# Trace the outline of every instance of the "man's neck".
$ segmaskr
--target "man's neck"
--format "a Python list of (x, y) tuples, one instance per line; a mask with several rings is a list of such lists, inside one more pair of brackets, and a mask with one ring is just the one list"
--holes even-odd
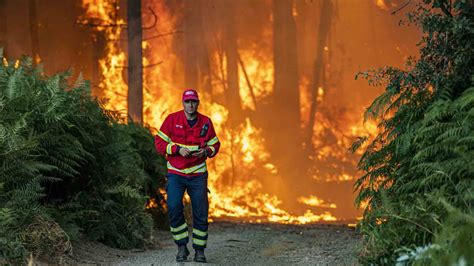
[(186, 119), (189, 120), (193, 120), (197, 118), (197, 112), (193, 113), (194, 114), (189, 114), (185, 112)]

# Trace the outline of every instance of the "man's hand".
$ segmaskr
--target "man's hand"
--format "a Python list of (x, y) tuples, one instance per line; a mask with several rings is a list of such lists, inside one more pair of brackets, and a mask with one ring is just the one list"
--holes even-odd
[(202, 149), (198, 150), (198, 152), (193, 153), (192, 156), (195, 156), (201, 159), (204, 158), (208, 157), (207, 156), (207, 154), (206, 149)]
[(191, 153), (191, 152), (188, 148), (184, 147), (180, 147), (179, 152), (180, 155), (184, 157), (189, 157)]

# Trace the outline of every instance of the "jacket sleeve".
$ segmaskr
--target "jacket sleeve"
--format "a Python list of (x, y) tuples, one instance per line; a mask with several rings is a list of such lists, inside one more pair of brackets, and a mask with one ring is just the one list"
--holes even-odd
[(215, 156), (218, 152), (220, 148), (220, 142), (217, 136), (213, 125), (211, 120), (209, 118), (209, 125), (210, 123), (209, 130), (209, 141), (207, 142), (208, 152), (208, 157), (211, 158)]
[(163, 123), (158, 133), (155, 137), (155, 147), (158, 153), (162, 154), (163, 155), (168, 155), (177, 154), (177, 145), (171, 141), (172, 129), (173, 129), (171, 120), (169, 116), (168, 116)]

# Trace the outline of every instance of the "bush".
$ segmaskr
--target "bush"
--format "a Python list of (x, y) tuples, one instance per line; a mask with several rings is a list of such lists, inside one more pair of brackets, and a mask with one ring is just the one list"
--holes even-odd
[(158, 189), (163, 186), (165, 160), (154, 151), (153, 138), (150, 129), (132, 123), (127, 124), (120, 114), (102, 109), (99, 101), (90, 96), (89, 84), (80, 77), (72, 87), (67, 82), (70, 73), (60, 73), (50, 77), (45, 76), (40, 69), (32, 67), (31, 58), (22, 58), (16, 67), (12, 62), (0, 65), (0, 161), (2, 165), (0, 172), (0, 260), (20, 260), (29, 253), (30, 239), (21, 237), (36, 221), (57, 222), (69, 237), (74, 237), (81, 233), (115, 247), (127, 248), (143, 246), (152, 229), (152, 219), (145, 209), (146, 200), (151, 196), (161, 200)]
[[(465, 253), (456, 246), (467, 235), (453, 234), (457, 238), (441, 241), (443, 234), (451, 231), (453, 213), (458, 213), (458, 217), (473, 218), (474, 170), (474, 83), (474, 22), (472, 1), (424, 0), (425, 5), (420, 5), (418, 9), (410, 15), (410, 20), (423, 28), (423, 39), (420, 45), (420, 59), (410, 60), (406, 71), (389, 67), (380, 70), (363, 73), (374, 84), (386, 86), (386, 91), (373, 102), (366, 112), (366, 118), (379, 120), (379, 134), (370, 142), (359, 163), (359, 168), (367, 172), (354, 184), (359, 191), (357, 204), (368, 203), (359, 227), (365, 236), (366, 244), (361, 256), (361, 263), (392, 264), (400, 257), (414, 261), (416, 256), (405, 256), (408, 250), (410, 254), (429, 253), (433, 251), (432, 245), (439, 241), (444, 242), (436, 246), (459, 256), (449, 259), (453, 262), (466, 259), (470, 264), (474, 263), (472, 256), (460, 257)], [(354, 148), (360, 147), (367, 138), (362, 138), (354, 144)], [(464, 226), (469, 224), (465, 218), (459, 225)], [(472, 250), (472, 232), (470, 240)]]

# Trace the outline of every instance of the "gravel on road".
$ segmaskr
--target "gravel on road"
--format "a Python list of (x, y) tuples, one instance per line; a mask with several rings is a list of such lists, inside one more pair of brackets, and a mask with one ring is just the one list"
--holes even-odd
[[(337, 265), (357, 265), (356, 253), (361, 242), (361, 236), (356, 233), (354, 229), (345, 225), (323, 224), (301, 225), (263, 224), (237, 223), (233, 222), (216, 222), (210, 224), (208, 246), (206, 250), (206, 256), (209, 264), (227, 265), (232, 264), (245, 264), (264, 265), (275, 264), (279, 265), (286, 264)], [(154, 234), (154, 239), (157, 245), (147, 250), (130, 250), (126, 251), (110, 248), (93, 242), (76, 243), (73, 257), (71, 262), (79, 264), (124, 265), (176, 265), (175, 258), (177, 249), (169, 232), (158, 230)], [(188, 261), (180, 264), (197, 265), (192, 259), (194, 254), (190, 240), (188, 247), (191, 252)]]

